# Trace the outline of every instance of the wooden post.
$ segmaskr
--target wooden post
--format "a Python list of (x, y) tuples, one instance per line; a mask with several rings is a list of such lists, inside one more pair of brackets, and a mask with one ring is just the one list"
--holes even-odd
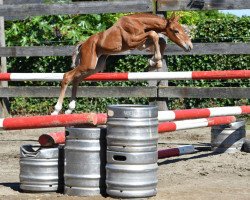
[[(0, 117), (5, 117), (9, 115), (9, 103), (7, 98), (1, 98), (0, 101)], [(5, 47), (5, 32), (4, 21), (4, 17), (0, 16), (0, 47)], [(1, 57), (1, 61), (0, 70), (1, 73), (7, 72), (7, 64), (6, 57)], [(8, 82), (4, 81), (0, 82), (0, 87), (8, 87)], [(3, 0), (0, 0), (0, 5), (4, 4), (3, 3)]]
[[(158, 98), (150, 98), (149, 101), (150, 101), (149, 104), (152, 105), (156, 105), (158, 106), (158, 110), (161, 111), (168, 110), (166, 100), (167, 102), (167, 98), (160, 98), (156, 97)], [(168, 86), (168, 81), (164, 80), (165, 81), (158, 81), (160, 82), (154, 81), (149, 81), (149, 86), (155, 86), (159, 87), (164, 86)], [(148, 71), (153, 71), (164, 72), (168, 71), (167, 66), (166, 59), (165, 61), (164, 57), (163, 57), (162, 61), (162, 65), (163, 64), (161, 69), (156, 69), (150, 70)], [(167, 38), (162, 35), (160, 38), (159, 43), (163, 43), (163, 45), (167, 43)], [(165, 13), (159, 12), (157, 12), (158, 15), (163, 16), (165, 17)], [(155, 6), (156, 8), (156, 12), (157, 10), (157, 1)]]

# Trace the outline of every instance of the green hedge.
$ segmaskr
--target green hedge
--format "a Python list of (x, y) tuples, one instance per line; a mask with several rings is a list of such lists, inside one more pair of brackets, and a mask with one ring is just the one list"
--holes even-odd
[[(122, 14), (105, 14), (103, 15), (83, 15), (65, 16), (35, 17), (24, 21), (10, 22), (6, 24), (6, 33), (8, 46), (16, 46), (20, 45), (24, 46), (41, 45), (66, 45), (75, 44), (77, 41), (86, 39), (90, 35), (106, 29), (112, 25)], [(208, 18), (200, 21), (193, 32), (194, 42), (244, 42), (249, 41), (250, 35), (250, 17), (246, 17), (240, 18), (231, 16), (221, 15), (217, 18)], [(207, 55), (205, 56), (168, 56), (167, 60), (169, 71), (219, 70), (240, 69), (250, 69), (250, 55)], [(8, 58), (8, 68), (9, 72), (64, 72), (70, 69), (70, 63), (71, 59), (68, 57), (32, 57), (28, 58)], [(11, 98), (11, 106), (12, 114), (16, 115), (33, 114), (48, 114), (52, 111), (57, 99), (52, 98), (20, 98)], [(107, 104), (124, 103), (148, 103), (148, 98), (78, 98), (77, 112), (90, 111), (97, 111), (101, 112), (105, 111)], [(199, 107), (214, 106), (225, 106), (250, 103), (248, 99), (237, 100), (221, 99), (169, 99), (168, 104), (171, 109)], [(142, 56), (131, 56), (122, 57), (112, 57), (108, 61), (108, 66), (107, 71), (134, 71), (146, 71), (147, 62), (147, 58)], [(249, 80), (229, 80), (227, 81), (172, 81), (168, 83), (173, 86), (225, 87), (229, 86), (240, 87), (250, 87)], [(124, 86), (135, 86), (148, 85), (144, 82), (140, 83), (130, 82), (107, 82), (105, 83), (101, 82), (99, 83), (83, 83), (83, 85)], [(58, 85), (58, 83), (32, 82), (22, 82), (18, 83), (9, 83), (13, 85)]]

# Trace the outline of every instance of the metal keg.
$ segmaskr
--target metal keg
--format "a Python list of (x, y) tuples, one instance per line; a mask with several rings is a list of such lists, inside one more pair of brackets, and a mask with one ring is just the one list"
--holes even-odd
[(116, 146), (122, 146), (124, 149), (124, 151), (157, 151), (158, 133), (158, 110), (156, 106), (132, 105), (109, 105), (108, 108), (107, 136), (107, 143), (108, 149), (116, 151)]
[(212, 151), (219, 153), (231, 153), (240, 152), (241, 149), (246, 135), (245, 125), (245, 121), (244, 120), (240, 120), (240, 121), (235, 122), (228, 125), (224, 125), (216, 126), (212, 127), (211, 132), (211, 145)]
[(158, 155), (157, 151), (149, 153), (150, 152), (139, 152), (135, 153), (107, 151), (107, 160), (106, 171), (107, 175), (106, 180), (107, 188), (107, 192), (110, 196), (122, 198), (138, 198), (154, 196), (157, 192), (156, 188), (157, 184), (157, 171), (158, 167), (157, 162), (158, 158), (157, 155)]
[(142, 198), (156, 195), (157, 191), (156, 189), (157, 183), (157, 171), (158, 167), (157, 163), (158, 157), (157, 147), (158, 137), (158, 111), (156, 106), (130, 105), (113, 105), (108, 107), (107, 138), (107, 154), (106, 177), (107, 193), (111, 196), (121, 198)]
[(61, 191), (63, 188), (63, 172), (64, 164), (63, 147), (61, 146), (53, 148), (43, 148), (39, 146), (35, 145), (24, 145), (20, 147), (20, 189), (27, 192), (44, 192)]
[(105, 183), (105, 179), (106, 151), (106, 129), (102, 128), (82, 128), (73, 127), (69, 128), (66, 128), (65, 160), (65, 172), (64, 176), (65, 180), (65, 194), (73, 196), (90, 196), (94, 195), (105, 194), (106, 187)]

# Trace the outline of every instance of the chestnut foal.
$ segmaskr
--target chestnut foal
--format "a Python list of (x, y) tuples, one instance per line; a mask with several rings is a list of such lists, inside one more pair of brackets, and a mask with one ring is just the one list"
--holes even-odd
[(71, 101), (69, 105), (69, 109), (64, 113), (69, 114), (74, 110), (76, 103), (76, 98), (77, 88), (80, 82), (85, 78), (95, 73), (102, 71), (105, 67), (106, 59), (108, 55), (134, 49), (138, 49), (141, 50), (152, 46), (154, 50), (154, 55), (152, 59), (149, 60), (149, 64), (154, 67), (158, 68), (162, 67), (162, 54), (166, 45), (159, 45), (159, 38), (158, 33), (161, 33), (165, 35), (172, 41), (181, 47), (186, 51), (190, 51), (193, 47), (192, 43), (188, 35), (184, 31), (181, 25), (178, 23), (179, 17), (174, 15), (169, 19), (162, 18), (156, 15), (150, 14), (131, 14), (123, 17), (119, 20), (110, 28), (103, 32), (98, 33), (88, 38), (85, 42), (81, 42), (77, 45), (72, 57), (72, 66), (74, 69), (65, 73), (61, 85), (60, 95), (54, 111), (51, 115), (57, 115), (61, 110), (63, 101), (68, 84), (71, 82), (73, 86), (72, 91)]

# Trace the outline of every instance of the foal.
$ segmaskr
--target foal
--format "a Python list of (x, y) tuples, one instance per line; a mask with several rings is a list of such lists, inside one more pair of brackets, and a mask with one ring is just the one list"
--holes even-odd
[(72, 57), (72, 66), (74, 69), (65, 73), (61, 85), (60, 95), (54, 111), (51, 115), (57, 115), (61, 110), (63, 101), (68, 84), (71, 82), (73, 86), (72, 91), (71, 101), (69, 105), (69, 109), (64, 113), (69, 114), (74, 110), (76, 103), (76, 98), (77, 88), (80, 82), (85, 78), (95, 73), (102, 71), (105, 67), (106, 59), (108, 55), (134, 49), (138, 49), (141, 50), (152, 46), (154, 50), (154, 55), (149, 64), (154, 67), (158, 68), (162, 67), (161, 56), (165, 48), (165, 45), (159, 45), (159, 38), (158, 33), (162, 33), (168, 37), (172, 41), (181, 47), (186, 51), (190, 51), (193, 47), (192, 43), (188, 35), (184, 31), (181, 25), (178, 23), (179, 17), (174, 15), (169, 19), (162, 18), (156, 15), (150, 14), (131, 14), (133, 15), (124, 16), (119, 20), (110, 28), (103, 32), (98, 33), (88, 38), (85, 42), (81, 42), (77, 45)]

